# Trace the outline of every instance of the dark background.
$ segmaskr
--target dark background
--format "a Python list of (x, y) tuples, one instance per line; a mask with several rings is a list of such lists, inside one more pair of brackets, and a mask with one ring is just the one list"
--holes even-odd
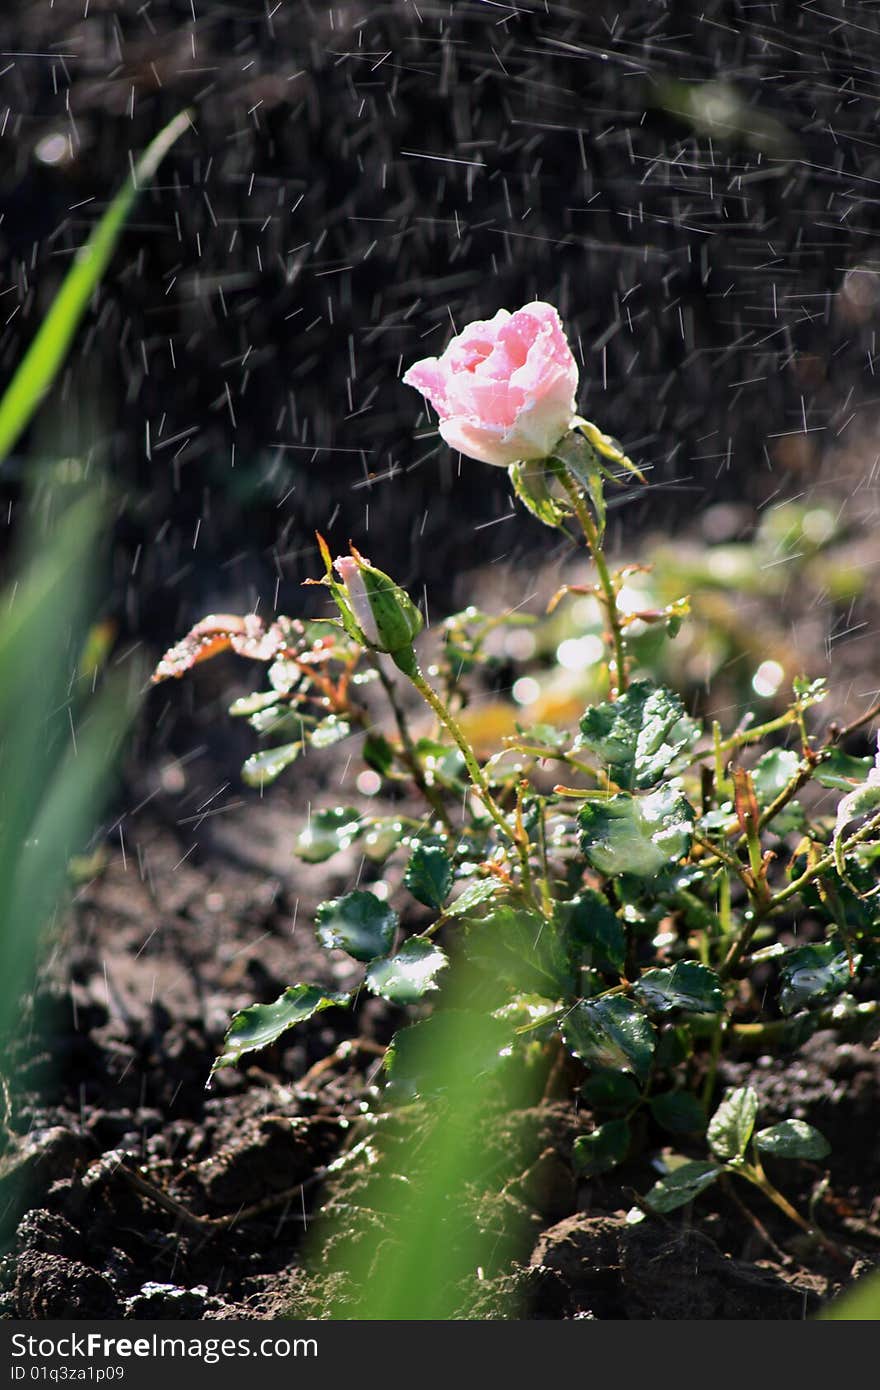
[[(143, 196), (30, 446), (35, 455), (91, 450), (113, 476), (119, 500), (111, 600), (123, 634), (159, 649), (210, 608), (302, 608), (301, 578), (317, 571), (312, 531), (319, 524), (338, 548), (352, 535), (371, 558), (445, 610), (461, 570), (547, 544), (547, 533), (527, 518), (511, 519), (505, 474), (451, 456), (399, 374), (413, 359), (441, 351), (455, 326), (537, 296), (558, 304), (583, 369), (580, 405), (649, 469), (650, 487), (614, 513), (616, 522), (679, 525), (712, 498), (764, 499), (809, 486), (838, 430), (873, 397), (880, 140), (875, 71), (880, 49), (877, 6), (724, 0), (527, 0), (523, 3), (210, 3), (203, 0), (91, 0), (4, 4), (0, 100), (0, 375), (8, 378), (71, 258), (136, 153), (181, 106), (192, 104), (195, 121)], [(3, 466), (3, 487), (14, 500), (21, 471), (16, 458)]]

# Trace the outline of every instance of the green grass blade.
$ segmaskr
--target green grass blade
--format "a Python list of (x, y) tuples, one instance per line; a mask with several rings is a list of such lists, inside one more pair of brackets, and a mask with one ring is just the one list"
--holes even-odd
[(840, 1320), (844, 1321), (867, 1320), (880, 1320), (880, 1275), (875, 1273), (869, 1276), (858, 1280), (839, 1297), (834, 1299), (819, 1315), (819, 1320)]
[(184, 111), (176, 116), (155, 138), (141, 156), (128, 179), (111, 203), (72, 265), (37, 333), (0, 402), (0, 464), (5, 459), (28, 424), (64, 359), (86, 307), (112, 256), (120, 234), (142, 184), (152, 178), (165, 155), (179, 137), (191, 125), (189, 111)]

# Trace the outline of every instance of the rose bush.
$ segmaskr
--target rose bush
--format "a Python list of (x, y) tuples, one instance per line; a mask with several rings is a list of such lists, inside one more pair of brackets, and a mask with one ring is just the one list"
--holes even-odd
[(500, 467), (548, 456), (574, 422), (578, 370), (555, 307), (536, 300), (513, 313), (500, 309), (491, 320), (473, 322), (451, 341), (441, 356), (421, 360), (408, 369), (402, 381), (420, 391), (438, 412), (440, 433), (447, 444), (474, 459)]
[[(471, 606), (442, 624), (443, 641), (423, 671), (418, 607), (399, 584), (356, 551), (336, 559), (319, 536), (326, 586), (334, 613), (311, 622), (280, 617), (266, 630), (259, 619), (212, 618), (165, 654), (155, 679), (177, 676), (226, 647), (268, 665), (268, 688), (237, 700), (231, 710), (271, 744), (247, 759), (243, 779), (262, 790), (306, 751), (357, 738), (365, 765), (394, 796), (388, 814), (345, 804), (312, 809), (296, 844), (301, 859), (318, 864), (358, 844), (362, 855), (355, 888), (318, 906), (314, 925), (319, 942), (363, 966), (358, 985), (344, 992), (304, 980), (234, 1016), (215, 1068), (230, 1066), (328, 1008), (355, 1007), (365, 991), (401, 1008), (439, 996), (435, 1014), (397, 1033), (385, 1059), (392, 1086), (403, 1096), (429, 1095), (417, 1041), (458, 1026), (443, 972), (462, 961), (479, 974), (479, 1005), (497, 1032), (475, 1068), (518, 1067), (549, 1093), (562, 1084), (590, 1107), (594, 1127), (572, 1149), (574, 1171), (591, 1180), (647, 1152), (660, 1177), (629, 1215), (631, 1221), (686, 1205), (718, 1181), (734, 1177), (758, 1190), (824, 1253), (841, 1254), (816, 1223), (795, 1209), (765, 1170), (765, 1158), (816, 1164), (828, 1156), (828, 1141), (799, 1116), (757, 1129), (760, 1097), (748, 1084), (722, 1095), (721, 1058), (748, 1048), (796, 1049), (818, 1029), (841, 1028), (858, 1038), (880, 1016), (880, 762), (845, 751), (844, 744), (880, 717), (879, 701), (850, 724), (818, 734), (811, 711), (826, 695), (822, 681), (794, 680), (790, 705), (763, 721), (744, 709), (732, 732), (702, 722), (675, 691), (659, 683), (643, 634), (678, 635), (688, 600), (635, 609), (623, 596), (632, 568), (612, 569), (604, 552), (605, 484), (642, 476), (616, 443), (573, 411), (577, 372), (554, 309), (537, 303), (468, 327), (439, 358), (418, 363), (405, 376), (438, 406), (444, 438), (477, 459), (508, 468), (515, 496), (549, 529), (583, 534), (598, 582), (563, 586), (550, 605), (572, 592), (591, 598), (604, 624), (606, 700), (585, 706), (575, 727), (520, 721), (488, 758), (475, 746), (464, 716), (492, 675), (491, 634), (532, 620), (516, 610), (493, 617)], [(416, 729), (394, 683), (402, 672), (435, 717), (427, 730)], [(836, 819), (818, 789), (838, 792)], [(418, 798), (398, 796), (407, 781)], [(404, 917), (390, 901), (399, 889)]]

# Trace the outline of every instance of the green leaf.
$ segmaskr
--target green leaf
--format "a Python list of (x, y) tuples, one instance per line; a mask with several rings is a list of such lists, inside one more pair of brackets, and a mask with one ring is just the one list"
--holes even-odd
[(677, 1024), (673, 1026), (666, 1025), (659, 1032), (656, 1049), (655, 1062), (658, 1069), (670, 1070), (693, 1055), (694, 1043), (690, 1028), (685, 1024)]
[(752, 773), (753, 784), (758, 801), (761, 806), (768, 806), (797, 774), (800, 766), (800, 760), (795, 750), (776, 748), (765, 753), (758, 761)]
[(819, 763), (813, 778), (823, 787), (848, 792), (853, 790), (854, 785), (865, 781), (874, 764), (871, 758), (856, 757), (846, 754), (836, 747)]
[(304, 722), (301, 716), (289, 706), (274, 704), (253, 713), (248, 719), (249, 724), (260, 736), (274, 735), (282, 737), (293, 734), (300, 743), (304, 734)]
[(593, 445), (579, 432), (571, 429), (557, 445), (555, 457), (587, 495), (594, 514), (599, 540), (603, 539), (606, 523), (607, 511), (604, 493), (604, 478), (611, 475)]
[(546, 467), (542, 461), (514, 464), (509, 467), (508, 472), (515, 494), (531, 513), (544, 524), (558, 530), (568, 513), (565, 508), (553, 498), (548, 488)]
[(703, 1109), (696, 1097), (688, 1092), (679, 1090), (666, 1092), (653, 1096), (649, 1103), (651, 1112), (656, 1122), (663, 1128), (673, 1133), (682, 1134), (700, 1134), (706, 1129), (706, 1121)]
[(624, 452), (616, 440), (602, 431), (593, 423), (579, 416), (575, 425), (599, 456), (608, 462), (614, 464), (633, 475), (641, 482), (646, 482), (643, 473)]
[(628, 1073), (617, 1071), (595, 1070), (582, 1085), (581, 1091), (585, 1099), (594, 1110), (603, 1110), (613, 1112), (626, 1112), (638, 1105), (641, 1099), (641, 1093), (636, 1083)]
[(707, 1135), (710, 1149), (720, 1159), (731, 1161), (741, 1160), (744, 1155), (753, 1131), (758, 1108), (758, 1098), (755, 1089), (748, 1086), (733, 1090), (717, 1108), (708, 1125)]
[(365, 829), (365, 823), (359, 811), (348, 807), (337, 807), (313, 813), (308, 822), (297, 838), (295, 851), (298, 857), (309, 863), (324, 862), (337, 852), (347, 849)]
[(395, 956), (373, 960), (366, 971), (366, 984), (372, 992), (393, 1003), (403, 1005), (414, 1003), (430, 991), (437, 990), (436, 977), (447, 965), (447, 957), (441, 948), (431, 941), (420, 937), (412, 937), (407, 940)]
[(576, 1173), (588, 1177), (596, 1176), (615, 1168), (626, 1158), (630, 1142), (630, 1128), (626, 1119), (612, 1119), (605, 1122), (590, 1134), (579, 1136), (573, 1144), (573, 1160)]
[(627, 793), (619, 793), (607, 799), (585, 801), (578, 817), (581, 834), (581, 847), (592, 865), (610, 878), (623, 873), (645, 878), (654, 877), (668, 865), (684, 857), (691, 847), (695, 812), (674, 782), (644, 797), (635, 798)]
[(570, 740), (569, 732), (547, 723), (540, 723), (529, 727), (525, 727), (517, 723), (516, 727), (519, 738), (513, 746), (520, 742), (527, 745), (545, 748), (550, 752), (559, 752), (566, 748)]
[(508, 1023), (485, 1014), (453, 1009), (435, 1013), (429, 1018), (398, 1031), (394, 1036), (385, 1056), (385, 1067), (393, 1084), (419, 1093), (432, 1085), (437, 1075), (437, 1058), (456, 1053), (464, 1036), (468, 1039), (470, 1069), (474, 1077), (492, 1073), (503, 1064), (503, 1052), (511, 1042), (511, 1031)]
[(571, 992), (574, 985), (565, 938), (557, 922), (549, 922), (537, 913), (505, 903), (491, 907), (486, 915), (469, 923), (467, 933), (467, 954), (469, 959), (518, 991), (537, 993), (549, 999), (557, 999)]
[(272, 783), (299, 755), (303, 746), (301, 740), (281, 745), (251, 755), (243, 765), (241, 775), (244, 782), (251, 787), (261, 788)]
[(793, 1158), (818, 1160), (824, 1158), (831, 1150), (831, 1146), (822, 1134), (811, 1125), (796, 1119), (790, 1119), (758, 1132), (756, 1136), (756, 1145), (761, 1152), (784, 1158)]
[(710, 1186), (723, 1170), (718, 1165), (703, 1161), (685, 1161), (656, 1183), (642, 1199), (655, 1213), (666, 1214), (689, 1203)]
[(850, 967), (847, 953), (834, 941), (796, 948), (788, 952), (780, 968), (781, 989), (780, 1006), (783, 1013), (788, 1015), (802, 1008), (815, 1008), (841, 993), (850, 984)]
[(631, 1072), (643, 1082), (650, 1071), (655, 1041), (653, 1028), (642, 1010), (624, 995), (610, 995), (593, 1001), (580, 1001), (564, 1016), (561, 1031), (564, 1043), (573, 1054), (592, 1066)]
[(309, 740), (312, 746), (317, 749), (327, 748), (349, 736), (351, 732), (350, 724), (334, 715), (330, 715), (316, 726), (309, 736)]
[(646, 680), (633, 682), (627, 691), (615, 701), (587, 708), (580, 722), (580, 735), (576, 743), (577, 748), (586, 750), (607, 767), (613, 780), (626, 790), (643, 790), (654, 786), (663, 776), (676, 755), (697, 741), (700, 733), (700, 725), (687, 715), (677, 695)]
[(368, 891), (356, 890), (341, 897), (321, 903), (316, 912), (316, 931), (320, 942), (326, 949), (342, 949), (359, 961), (370, 961), (386, 954), (392, 945), (399, 918), (393, 908)]
[(444, 849), (437, 845), (417, 844), (413, 850), (404, 874), (404, 885), (415, 898), (426, 906), (438, 909), (442, 907), (452, 888), (454, 879), (452, 861)]
[(719, 977), (715, 972), (698, 962), (680, 961), (670, 968), (649, 969), (643, 973), (634, 987), (633, 994), (650, 1011), (661, 1015), (677, 1010), (700, 1014), (721, 1012), (723, 1005), (723, 994)]
[(255, 693), (235, 700), (228, 710), (231, 717), (249, 717), (266, 709), (277, 705), (278, 695), (274, 690)]
[(394, 757), (394, 751), (388, 739), (380, 733), (372, 732), (365, 737), (362, 751), (362, 755), (366, 764), (381, 775), (385, 777), (393, 765)]
[(79, 248), (52, 304), (0, 401), (0, 464), (4, 460), (26, 427), (56, 375), (67, 353), (86, 308), (110, 261), (125, 223), (141, 187), (151, 181), (166, 154), (191, 123), (188, 112), (181, 112), (157, 135), (134, 165), (123, 186), (113, 199), (83, 246)]
[[(794, 750), (784, 749), (771, 749), (759, 759), (751, 775), (758, 803), (762, 808), (768, 806), (789, 784), (800, 770), (800, 758)], [(770, 828), (777, 836), (785, 836), (793, 831), (802, 829), (806, 819), (803, 808), (797, 800), (792, 800), (773, 817)]]
[(487, 879), (476, 879), (468, 885), (454, 902), (445, 909), (445, 916), (453, 918), (466, 917), (477, 907), (497, 897), (501, 890), (501, 886), (497, 879)]
[(361, 843), (364, 856), (372, 862), (378, 864), (384, 863), (403, 844), (404, 830), (402, 822), (396, 817), (380, 817), (364, 821), (363, 825), (364, 835)]
[(804, 710), (824, 701), (828, 695), (827, 680), (821, 677), (811, 680), (805, 676), (797, 676), (791, 683), (797, 706)]
[(557, 902), (554, 906), (554, 915), (569, 940), (573, 963), (616, 974), (622, 974), (625, 960), (626, 938), (622, 924), (611, 908), (606, 897), (597, 890), (585, 889), (575, 898), (566, 902)]
[(347, 1005), (351, 999), (348, 993), (329, 992), (318, 986), (300, 983), (287, 988), (281, 996), (271, 1004), (255, 1004), (235, 1014), (224, 1039), (223, 1050), (214, 1063), (212, 1073), (222, 1067), (234, 1065), (244, 1054), (264, 1047), (275, 1041), (287, 1030), (329, 1007)]
[(880, 806), (880, 738), (878, 738), (878, 750), (873, 768), (869, 772), (866, 782), (848, 793), (839, 803), (832, 841), (834, 849), (836, 865), (841, 877), (846, 877), (844, 858), (843, 833), (850, 823), (877, 811)]

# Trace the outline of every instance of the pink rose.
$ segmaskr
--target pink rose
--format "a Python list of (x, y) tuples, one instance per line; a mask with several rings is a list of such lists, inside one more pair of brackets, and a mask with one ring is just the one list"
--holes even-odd
[(535, 301), (512, 313), (502, 309), (489, 321), (475, 321), (453, 338), (440, 358), (427, 358), (411, 366), (402, 380), (422, 392), (438, 413), (440, 434), (449, 445), (474, 459), (498, 466), (547, 457), (574, 422), (578, 370), (555, 307)]

